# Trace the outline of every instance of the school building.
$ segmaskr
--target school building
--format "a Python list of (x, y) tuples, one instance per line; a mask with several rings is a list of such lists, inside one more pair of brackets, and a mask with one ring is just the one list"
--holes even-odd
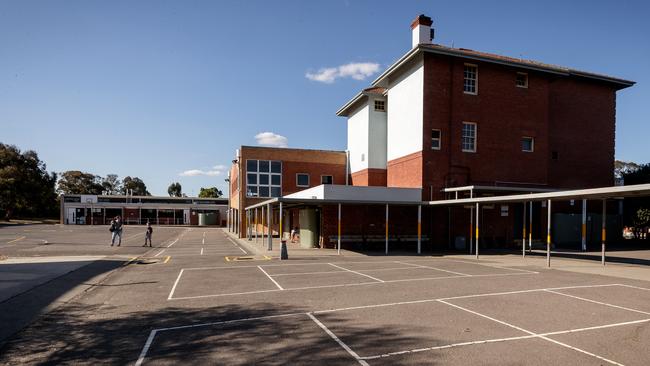
[[(635, 85), (633, 81), (544, 63), (433, 43), (432, 19), (421, 14), (411, 23), (412, 47), (368, 86), (350, 99), (335, 113), (347, 120), (347, 151), (330, 151), (242, 146), (237, 152), (230, 171), (229, 228), (243, 237), (250, 236), (250, 222), (255, 231), (264, 230), (269, 217), (272, 234), (287, 233), (296, 226), (308, 237), (309, 245), (331, 247), (340, 230), (349, 241), (368, 243), (390, 231), (394, 241), (408, 243), (420, 231), (432, 248), (462, 248), (472, 240), (471, 221), (479, 215), (483, 229), (481, 244), (487, 247), (514, 245), (522, 240), (522, 227), (535, 238), (546, 238), (546, 202), (486, 204), (477, 213), (474, 206), (419, 206), (428, 201), (536, 193), (614, 186), (616, 91)], [(585, 200), (567, 200), (554, 206), (554, 243), (586, 247), (599, 241), (599, 225), (589, 225), (603, 216), (602, 208)], [(260, 203), (275, 197), (287, 198), (282, 218), (277, 210), (263, 216)], [(604, 216), (615, 231), (621, 207), (618, 203), (608, 206)], [(392, 204), (390, 224), (388, 219), (388, 204)], [(336, 201), (347, 202), (342, 209)], [(343, 225), (337, 224), (342, 214)]]
[(120, 216), (125, 224), (145, 224), (149, 222), (154, 225), (211, 225), (226, 226), (227, 199), (184, 197), (138, 196), (124, 195), (77, 195), (69, 194), (60, 196), (60, 224), (81, 225), (106, 225), (116, 216)]

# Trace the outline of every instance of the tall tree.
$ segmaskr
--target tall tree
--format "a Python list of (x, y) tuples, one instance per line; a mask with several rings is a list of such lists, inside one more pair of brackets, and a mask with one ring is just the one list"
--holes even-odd
[(145, 184), (140, 178), (127, 176), (123, 179), (122, 184), (121, 193), (124, 194), (131, 193), (136, 196), (151, 196), (151, 194), (149, 193)]
[(170, 197), (182, 197), (182, 188), (180, 183), (176, 182), (173, 183), (172, 182), (168, 188), (168, 193)]
[(58, 202), (55, 191), (55, 185), (57, 177), (55, 173), (48, 173), (44, 162), (40, 161), (36, 152), (29, 150), (22, 153), (16, 146), (0, 143), (0, 209), (6, 219), (10, 219), (14, 214), (38, 217), (55, 216), (58, 211)]
[(95, 195), (100, 194), (103, 188), (101, 184), (101, 177), (88, 173), (75, 170), (71, 171), (62, 172), (58, 184), (58, 192), (65, 194), (91, 194)]
[(200, 190), (198, 197), (203, 198), (218, 198), (222, 196), (223, 195), (222, 191), (217, 188), (218, 187), (213, 187), (205, 188), (201, 187)]
[(103, 190), (105, 194), (112, 195), (119, 194), (121, 189), (121, 182), (118, 178), (118, 175), (114, 174), (109, 174), (104, 178), (103, 178), (101, 183)]
[(641, 167), (640, 165), (634, 162), (629, 162), (618, 160), (615, 161), (615, 166), (614, 170), (615, 178), (619, 179), (623, 178), (624, 175), (631, 173), (637, 170)]

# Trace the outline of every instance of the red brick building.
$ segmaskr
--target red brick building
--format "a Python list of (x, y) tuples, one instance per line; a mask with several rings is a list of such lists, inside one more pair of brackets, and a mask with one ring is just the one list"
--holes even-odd
[[(337, 152), (338, 171), (349, 172), (348, 183), (352, 185), (420, 188), (423, 202), (452, 196), (489, 195), (612, 186), (614, 182), (615, 122), (616, 91), (634, 85), (631, 81), (563, 67), (460, 48), (453, 48), (431, 43), (431, 19), (421, 14), (412, 22), (413, 48), (387, 69), (367, 88), (358, 93), (336, 113), (347, 118), (348, 132), (347, 162), (343, 152)], [(424, 229), (440, 241), (449, 243), (457, 236), (468, 236), (470, 209), (440, 209), (425, 213)], [(522, 207), (487, 207), (482, 214), (487, 239), (510, 242), (516, 238), (522, 224), (519, 220)], [(301, 155), (301, 150), (284, 150), (282, 160)], [(534, 207), (534, 217), (540, 220), (542, 206)], [(320, 175), (315, 164), (310, 174)], [(347, 227), (357, 227), (356, 223), (348, 223)], [(327, 228), (327, 216), (322, 227)]]

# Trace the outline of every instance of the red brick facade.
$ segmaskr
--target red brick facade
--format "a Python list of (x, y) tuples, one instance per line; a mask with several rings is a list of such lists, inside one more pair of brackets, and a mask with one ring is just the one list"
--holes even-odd
[(387, 170), (385, 169), (368, 168), (351, 174), (350, 180), (351, 178), (350, 184), (356, 186), (387, 186)]

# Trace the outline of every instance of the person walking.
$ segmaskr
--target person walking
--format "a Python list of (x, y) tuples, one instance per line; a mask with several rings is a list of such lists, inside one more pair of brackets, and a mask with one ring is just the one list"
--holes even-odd
[(111, 246), (114, 246), (115, 242), (115, 239), (118, 238), (118, 242), (117, 246), (121, 246), (122, 228), (122, 222), (120, 216), (116, 216), (111, 222), (110, 230), (112, 234), (111, 241)]
[(153, 230), (149, 221), (147, 221), (146, 227), (145, 238), (145, 242), (143, 246), (146, 247), (147, 245), (147, 240), (149, 243), (149, 247), (152, 247), (152, 234)]

